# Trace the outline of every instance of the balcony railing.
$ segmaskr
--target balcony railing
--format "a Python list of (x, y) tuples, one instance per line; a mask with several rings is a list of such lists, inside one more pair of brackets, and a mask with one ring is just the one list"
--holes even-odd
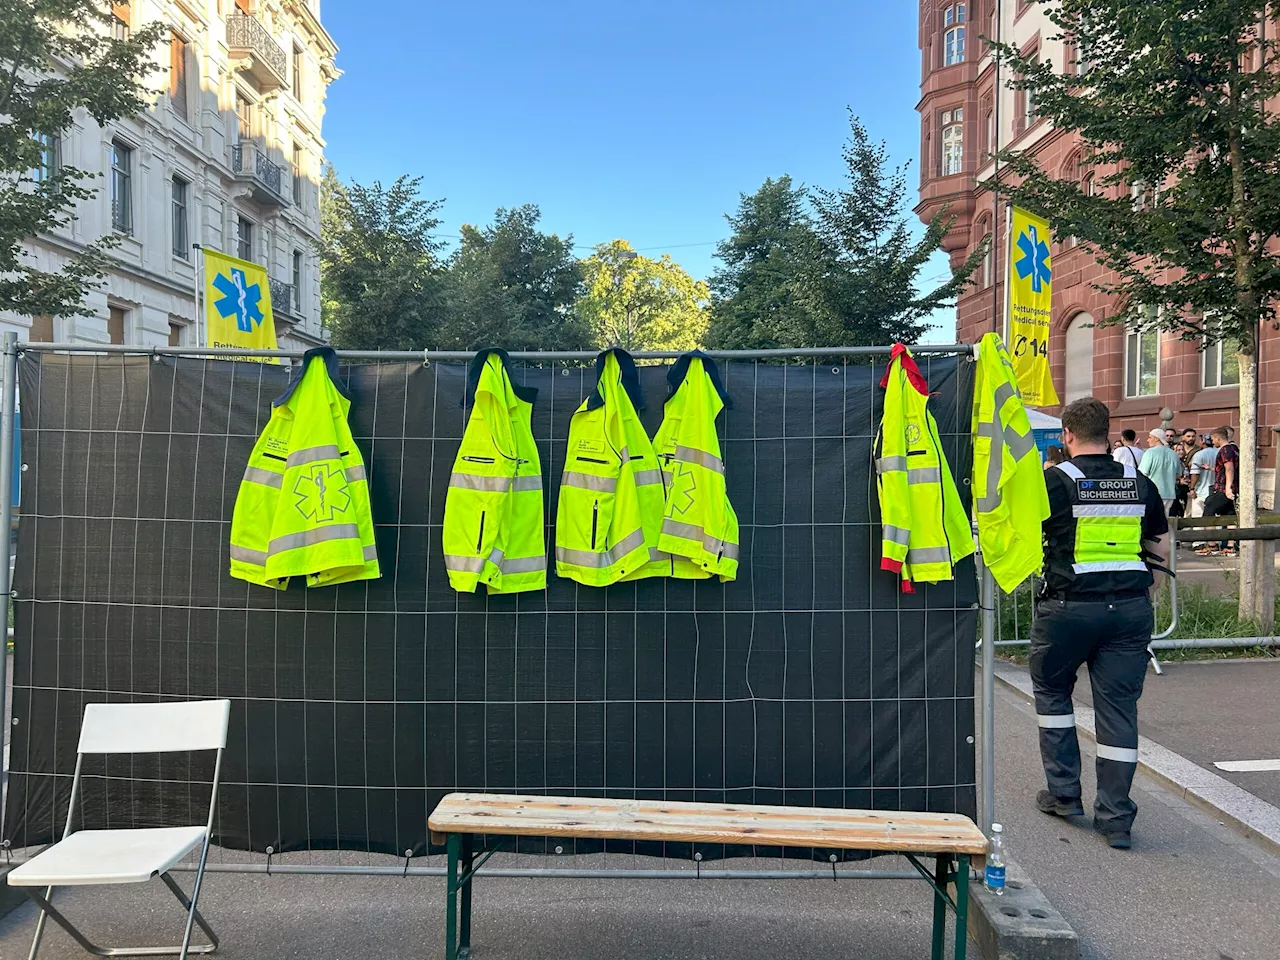
[(247, 71), (255, 78), (264, 89), (273, 89), (286, 85), (287, 59), (285, 51), (272, 37), (270, 33), (254, 16), (235, 11), (227, 19), (227, 41), (230, 56), (235, 59), (248, 59)]
[(293, 285), (273, 278), (268, 279), (273, 312), (290, 316), (298, 316), (294, 309), (293, 296)]
[(282, 167), (270, 160), (263, 148), (253, 141), (243, 141), (234, 145), (232, 149), (232, 171), (241, 179), (250, 183), (254, 191), (254, 199), (265, 204), (282, 206), (287, 202), (282, 192)]

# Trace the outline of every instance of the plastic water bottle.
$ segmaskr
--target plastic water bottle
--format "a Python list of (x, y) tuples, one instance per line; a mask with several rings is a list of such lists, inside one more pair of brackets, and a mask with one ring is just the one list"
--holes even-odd
[(1002, 825), (994, 822), (991, 827), (990, 847), (987, 855), (985, 879), (986, 885), (991, 892), (998, 896), (1003, 896), (1005, 892), (1006, 870)]

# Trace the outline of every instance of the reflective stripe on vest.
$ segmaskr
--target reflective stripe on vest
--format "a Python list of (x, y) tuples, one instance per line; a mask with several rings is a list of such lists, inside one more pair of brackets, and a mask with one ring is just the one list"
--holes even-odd
[[(1126, 572), (1147, 572), (1149, 568), (1140, 558), (1141, 544), (1141, 521), (1145, 514), (1145, 505), (1141, 503), (1107, 504), (1077, 504), (1072, 505), (1072, 515), (1077, 520), (1072, 570), (1076, 575), (1099, 573)], [(1068, 461), (1055, 466), (1075, 483), (1087, 479), (1078, 466)], [(1137, 479), (1137, 473), (1131, 464), (1121, 464), (1124, 479)], [(1096, 530), (1103, 534), (1090, 538), (1080, 536)]]
[(986, 494), (978, 500), (977, 509), (979, 513), (992, 511), (1003, 503), (1003, 495), (1000, 488), (1003, 468), (1003, 449), (1006, 445), (1014, 460), (1018, 461), (1036, 448), (1033, 433), (1022, 434), (1009, 425), (1001, 427), (999, 422), (1000, 410), (1006, 402), (1017, 395), (1012, 384), (1006, 382), (998, 384), (994, 391), (993, 420), (978, 422), (977, 435), (989, 437), (991, 441), (990, 452), (987, 465)]
[(606, 568), (613, 565), (644, 544), (644, 533), (641, 528), (626, 536), (612, 547), (599, 552), (594, 552), (556, 546), (556, 561), (577, 566), (595, 568)]

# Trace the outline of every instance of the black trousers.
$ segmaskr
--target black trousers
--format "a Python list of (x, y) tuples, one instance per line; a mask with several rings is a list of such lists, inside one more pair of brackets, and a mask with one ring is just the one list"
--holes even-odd
[(1155, 621), (1150, 601), (1144, 596), (1107, 602), (1089, 602), (1040, 599), (1031, 633), (1030, 665), (1039, 725), (1041, 755), (1049, 790), (1060, 798), (1079, 798), (1081, 757), (1076, 732), (1072, 694), (1080, 664), (1088, 663), (1093, 696), (1097, 739), (1097, 791), (1094, 813), (1095, 824), (1105, 832), (1129, 831), (1138, 809), (1129, 796), (1138, 756), (1137, 703), (1143, 688), (1148, 662), (1147, 648)]

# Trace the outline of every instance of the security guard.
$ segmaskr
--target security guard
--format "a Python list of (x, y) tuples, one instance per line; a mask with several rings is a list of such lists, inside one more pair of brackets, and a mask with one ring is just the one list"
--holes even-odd
[(1137, 702), (1143, 689), (1153, 622), (1152, 593), (1167, 556), (1168, 525), (1158, 490), (1137, 471), (1112, 459), (1108, 446), (1109, 414), (1105, 405), (1090, 397), (1070, 403), (1061, 415), (1064, 443), (1072, 459), (1046, 472), (1051, 514), (1043, 526), (1045, 538), (1044, 588), (1032, 627), (1030, 658), (1042, 757), (1049, 789), (1039, 792), (1036, 805), (1045, 813), (1064, 817), (1082, 815), (1079, 751), (1071, 696), (1080, 664), (1088, 662), (1095, 712), (1097, 740), (1097, 790), (1093, 824), (1113, 848), (1129, 849), (1131, 828), (1137, 809), (1129, 795), (1138, 757)]

